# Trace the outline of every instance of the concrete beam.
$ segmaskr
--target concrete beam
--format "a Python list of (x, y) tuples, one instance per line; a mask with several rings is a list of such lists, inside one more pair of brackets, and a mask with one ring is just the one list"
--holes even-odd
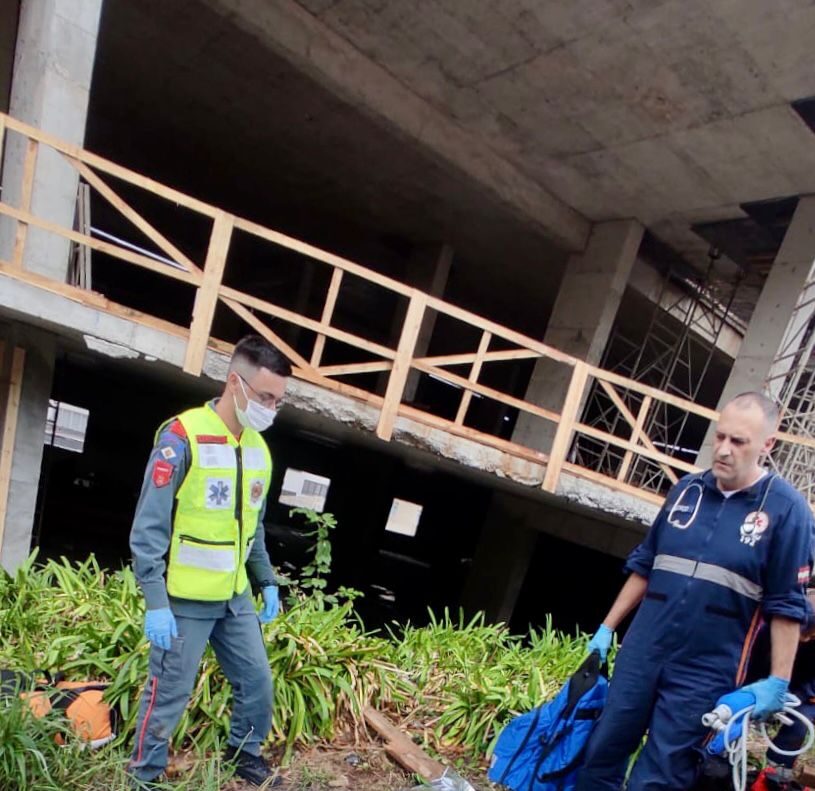
[[(693, 298), (679, 287), (671, 283), (665, 283), (663, 276), (652, 267), (638, 259), (635, 263), (630, 275), (628, 285), (659, 306), (679, 321), (684, 323), (688, 304)], [(743, 339), (742, 334), (726, 322), (716, 338), (704, 323), (699, 323), (691, 330), (700, 338), (709, 343), (715, 342), (717, 348), (732, 359), (737, 356)]]
[(484, 189), (489, 190), (519, 215), (535, 224), (544, 235), (569, 251), (583, 250), (591, 227), (584, 217), (550, 193), (418, 95), (293, 0), (281, 0), (271, 3), (260, 0), (204, 0), (209, 6), (353, 105), (358, 106), (393, 126), (396, 131), (470, 177)]
[[(567, 502), (578, 508), (603, 512), (604, 518), (611, 517), (649, 524), (658, 510), (655, 505), (567, 473), (561, 476), (556, 499), (541, 490), (545, 468), (543, 464), (518, 458), (471, 440), (456, 436), (406, 417), (399, 417), (395, 423), (394, 444), (425, 452), (438, 463), (466, 469), (481, 477), (485, 484), (525, 493), (530, 497), (551, 502)], [(142, 324), (133, 318), (115, 315), (0, 274), (0, 316), (42, 327), (102, 354), (130, 360), (135, 364), (171, 365), (180, 377), (187, 342), (185, 336)], [(362, 432), (373, 439), (379, 417), (378, 409), (351, 398), (299, 380), (293, 380), (287, 403), (294, 408)], [(205, 356), (204, 375), (219, 382), (226, 380), (228, 356), (209, 350)]]

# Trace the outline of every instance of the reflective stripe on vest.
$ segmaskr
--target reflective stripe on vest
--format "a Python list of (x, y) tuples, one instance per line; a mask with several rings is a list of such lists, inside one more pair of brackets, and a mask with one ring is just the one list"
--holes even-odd
[(235, 572), (235, 552), (233, 548), (219, 549), (205, 549), (180, 540), (176, 555), (176, 559), (179, 563), (189, 567), (212, 571)]
[(271, 478), (271, 457), (265, 442), (258, 432), (244, 428), (239, 441), (232, 435), (214, 410), (208, 405), (183, 412), (178, 418), (185, 430), (190, 445), (190, 464), (184, 479), (176, 494), (176, 504), (167, 570), (167, 591), (173, 597), (198, 601), (224, 601), (244, 592), (249, 584), (246, 563), (258, 525), (258, 517), (268, 492)]
[(724, 587), (753, 600), (760, 601), (763, 595), (763, 587), (732, 571), (717, 565), (694, 561), (683, 557), (662, 554), (655, 557), (652, 570), (659, 570), (707, 581)]

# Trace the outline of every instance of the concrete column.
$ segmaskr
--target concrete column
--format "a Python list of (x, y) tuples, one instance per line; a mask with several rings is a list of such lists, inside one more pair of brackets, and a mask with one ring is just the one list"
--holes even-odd
[(492, 503), (485, 519), (472, 567), (462, 595), (462, 607), (469, 616), (483, 611), (489, 623), (508, 623), (511, 618), (532, 558), (538, 538), (537, 531), (527, 526), (523, 514), (514, 512), (511, 501), (494, 494)]
[[(643, 228), (637, 221), (621, 220), (597, 224), (593, 228), (586, 248), (581, 254), (570, 257), (544, 338), (545, 343), (594, 364), (600, 361), (642, 239)], [(529, 401), (557, 412), (561, 412), (571, 376), (571, 368), (547, 359), (537, 360), (525, 397)], [(523, 412), (519, 417), (512, 438), (514, 442), (546, 452), (550, 449), (556, 428), (554, 424)]]
[[(815, 196), (807, 196), (800, 199), (762, 290), (719, 402), (719, 409), (732, 398), (742, 392), (763, 389), (770, 375), (785, 375), (793, 362), (792, 357), (773, 365), (786, 336), (795, 329), (793, 321), (806, 321), (809, 315), (808, 311), (800, 311), (803, 315), (793, 315), (804, 287), (812, 275), (815, 258)], [(709, 466), (711, 459), (714, 426), (710, 427), (697, 460), (700, 465)]]
[[(72, 143), (83, 144), (102, 0), (24, 0), (21, 4), (10, 99), (10, 115)], [(32, 196), (32, 213), (63, 226), (71, 226), (74, 219), (78, 181), (76, 171), (57, 153), (42, 146), (39, 151)], [(30, 227), (27, 240), (25, 266), (30, 270), (64, 281), (67, 275), (70, 246), (68, 241)], [(18, 206), (26, 145), (17, 134), (8, 134), (3, 169), (3, 200)], [(0, 259), (9, 260), (16, 231), (16, 223), (4, 217), (0, 223)]]
[(5, 337), (10, 348), (21, 345), (26, 352), (20, 408), (13, 452), (13, 458), (3, 541), (0, 547), (0, 565), (11, 573), (23, 562), (30, 552), (34, 518), (44, 446), (45, 429), (53, 376), (56, 345), (55, 337), (43, 331), (23, 325), (15, 325)]

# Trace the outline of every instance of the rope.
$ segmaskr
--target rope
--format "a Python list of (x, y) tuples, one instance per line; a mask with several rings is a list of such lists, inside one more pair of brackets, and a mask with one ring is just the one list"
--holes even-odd
[[(719, 732), (723, 731), (724, 746), (732, 771), (732, 780), (735, 791), (747, 791), (748, 756), (747, 739), (753, 721), (751, 716), (755, 707), (750, 705), (732, 714), (725, 722), (716, 716), (705, 715), (703, 722)], [(809, 750), (815, 743), (815, 727), (811, 721), (797, 710), (801, 700), (788, 693), (784, 710), (774, 717), (786, 724), (791, 724), (790, 718), (795, 718), (804, 723), (807, 733), (805, 743), (797, 750), (782, 750), (775, 745), (767, 731), (766, 722), (760, 722), (759, 730), (768, 747), (780, 755), (797, 756)], [(731, 742), (731, 728), (742, 726), (740, 732)]]

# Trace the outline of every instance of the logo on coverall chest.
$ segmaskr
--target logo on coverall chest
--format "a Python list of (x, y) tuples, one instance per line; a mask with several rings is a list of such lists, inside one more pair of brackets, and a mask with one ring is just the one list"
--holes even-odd
[(769, 517), (767, 513), (763, 511), (754, 511), (748, 514), (741, 526), (740, 531), (740, 541), (748, 546), (753, 547), (759, 542), (769, 526)]

